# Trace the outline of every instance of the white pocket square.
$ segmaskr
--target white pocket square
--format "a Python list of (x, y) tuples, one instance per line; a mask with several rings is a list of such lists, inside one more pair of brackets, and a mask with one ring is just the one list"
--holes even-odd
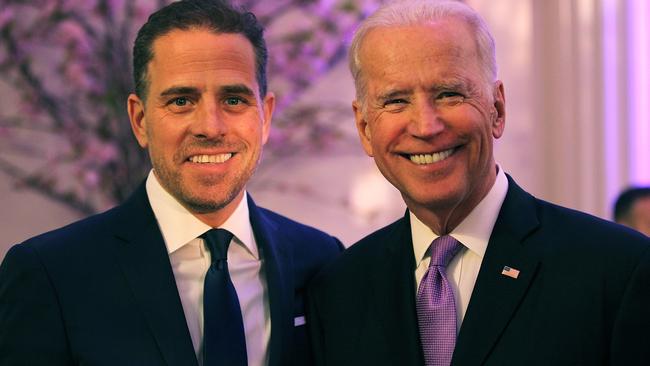
[(299, 316), (294, 318), (294, 326), (300, 326), (306, 324), (306, 321), (304, 316)]

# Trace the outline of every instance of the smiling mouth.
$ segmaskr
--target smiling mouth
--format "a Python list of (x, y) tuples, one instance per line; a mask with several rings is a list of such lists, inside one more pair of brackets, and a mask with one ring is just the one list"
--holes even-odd
[(456, 150), (456, 148), (446, 150), (430, 154), (418, 154), (406, 155), (412, 162), (418, 165), (422, 165), (436, 163), (444, 160), (453, 154)]
[(233, 153), (224, 153), (226, 154), (206, 155), (195, 155), (188, 158), (189, 162), (202, 164), (207, 163), (223, 163), (229, 160), (233, 155)]

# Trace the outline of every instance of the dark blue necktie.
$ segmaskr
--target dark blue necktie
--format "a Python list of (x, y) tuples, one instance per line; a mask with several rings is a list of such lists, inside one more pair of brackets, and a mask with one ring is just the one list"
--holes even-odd
[(204, 333), (203, 356), (204, 366), (247, 366), (247, 358), (245, 336), (241, 311), (237, 295), (229, 274), (227, 260), (227, 253), (233, 234), (223, 229), (211, 229), (202, 235), (211, 254), (211, 265), (206, 274), (204, 285)]

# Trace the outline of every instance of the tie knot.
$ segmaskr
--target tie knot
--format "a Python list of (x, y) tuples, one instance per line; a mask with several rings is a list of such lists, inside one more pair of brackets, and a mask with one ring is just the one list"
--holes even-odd
[(207, 247), (211, 254), (211, 262), (214, 263), (223, 260), (227, 260), (227, 254), (228, 248), (233, 236), (233, 234), (227, 230), (223, 229), (211, 229), (200, 236), (205, 240), (205, 242)]
[(447, 234), (436, 239), (431, 243), (430, 248), (431, 257), (430, 266), (439, 266), (446, 267), (452, 259), (461, 248), (461, 244), (457, 240)]

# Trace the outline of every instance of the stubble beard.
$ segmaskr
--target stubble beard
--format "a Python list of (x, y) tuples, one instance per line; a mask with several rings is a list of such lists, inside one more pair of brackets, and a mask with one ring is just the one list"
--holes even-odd
[[(259, 157), (253, 166), (229, 178), (227, 175), (213, 176), (202, 178), (197, 178), (190, 184), (184, 180), (190, 178), (183, 178), (180, 172), (167, 169), (162, 159), (152, 159), (152, 163), (155, 174), (163, 188), (169, 193), (182, 205), (191, 212), (197, 214), (206, 214), (218, 211), (230, 204), (244, 188), (247, 182), (253, 174), (259, 162)], [(205, 192), (210, 191), (209, 187), (215, 185), (221, 185), (224, 189), (206, 196)]]

